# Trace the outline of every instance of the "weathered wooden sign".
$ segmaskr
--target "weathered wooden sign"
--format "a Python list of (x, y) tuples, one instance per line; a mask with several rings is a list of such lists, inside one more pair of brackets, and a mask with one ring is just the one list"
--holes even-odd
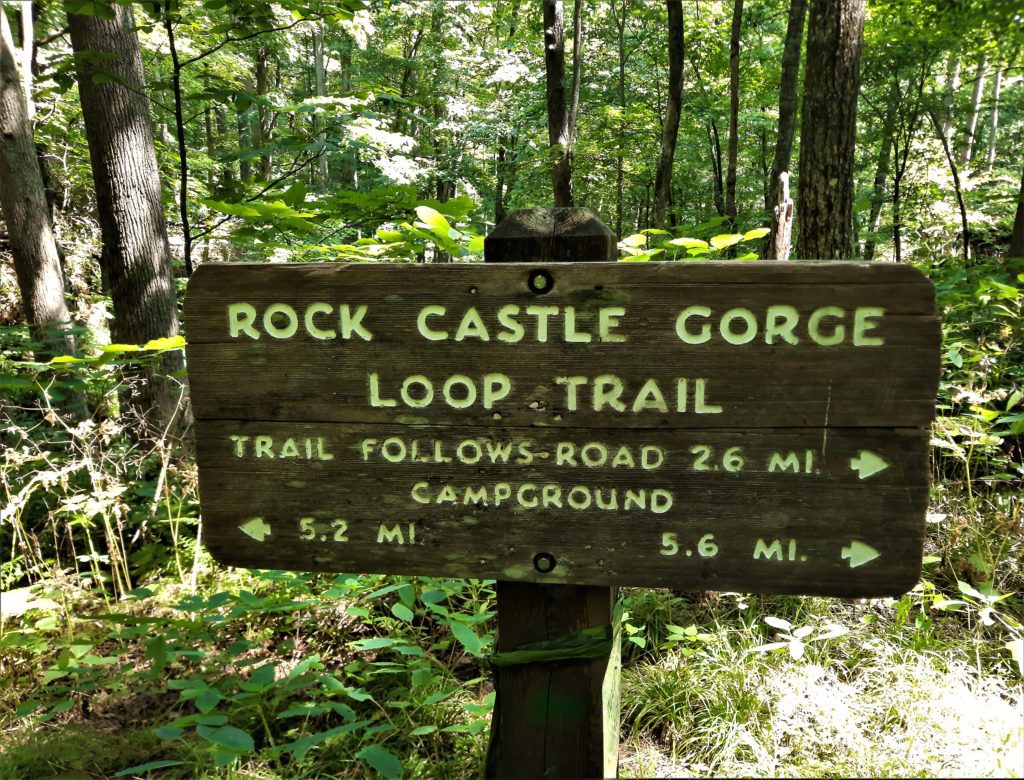
[(189, 371), (196, 426), (204, 538), (215, 558), (224, 564), (283, 569), (395, 573), (533, 581), (857, 596), (895, 595), (913, 586), (919, 573), (927, 486), (927, 448), (938, 375), (939, 327), (931, 282), (913, 268), (895, 264), (714, 262), (645, 264), (361, 265), (203, 265), (190, 281), (186, 305)]

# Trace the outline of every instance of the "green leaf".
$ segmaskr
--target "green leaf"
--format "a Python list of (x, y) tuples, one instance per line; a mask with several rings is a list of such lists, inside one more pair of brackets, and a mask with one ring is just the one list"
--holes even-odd
[(400, 602), (396, 602), (391, 607), (391, 611), (394, 616), (406, 622), (411, 622), (414, 618), (414, 613), (406, 606)]
[(757, 260), (759, 256), (754, 252), (749, 252), (735, 258), (737, 260), (744, 261)]
[(680, 237), (667, 242), (669, 245), (685, 247), (686, 248), (696, 248), (707, 249), (708, 243), (699, 239), (684, 237)]
[(712, 237), (709, 242), (714, 248), (720, 250), (735, 245), (744, 239), (743, 234), (721, 234)]
[(419, 220), (429, 229), (445, 236), (447, 236), (452, 228), (445, 217), (438, 211), (428, 206), (421, 205), (415, 208), (415, 212)]
[(360, 650), (372, 650), (390, 647), (398, 642), (398, 639), (379, 637), (374, 638), (359, 640), (352, 643), (352, 646)]
[(156, 760), (142, 764), (126, 768), (115, 773), (113, 777), (118, 778), (131, 776), (151, 772), (149, 771), (183, 765), (186, 762), (178, 760)]
[(762, 227), (750, 230), (743, 234), (742, 240), (746, 241), (761, 238), (768, 235), (771, 229)]
[(357, 752), (356, 756), (364, 761), (377, 772), (389, 780), (395, 780), (402, 777), (403, 771), (402, 763), (388, 750), (380, 745), (371, 745)]
[(438, 727), (435, 725), (429, 725), (416, 728), (409, 732), (409, 736), (421, 736), (433, 733), (437, 731)]
[(957, 584), (959, 591), (965, 595), (983, 601), (985, 600), (985, 596), (979, 591), (968, 583), (962, 581), (958, 581)]
[(184, 732), (183, 728), (172, 726), (163, 726), (155, 731), (156, 736), (161, 739), (168, 740), (172, 740), (177, 738)]
[(470, 252), (476, 253), (480, 253), (484, 252), (485, 246), (485, 236), (475, 236), (470, 239), (467, 246)]
[(461, 622), (453, 621), (450, 624), (451, 631), (455, 637), (471, 655), (478, 656), (481, 654), (481, 643), (479, 638), (473, 630)]
[(625, 246), (630, 247), (641, 247), (646, 245), (647, 241), (647, 236), (643, 234), (637, 233), (638, 234), (633, 234), (622, 239), (621, 243)]
[(234, 751), (244, 753), (252, 752), (255, 748), (253, 738), (248, 733), (232, 726), (224, 726), (217, 728), (201, 726), (196, 730), (202, 738), (213, 744), (228, 748)]

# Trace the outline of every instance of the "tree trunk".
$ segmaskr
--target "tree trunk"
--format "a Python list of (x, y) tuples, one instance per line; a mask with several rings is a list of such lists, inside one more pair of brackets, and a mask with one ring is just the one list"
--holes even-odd
[[(273, 117), (270, 108), (262, 100), (257, 105), (257, 121), (253, 141), (254, 145), (261, 150), (268, 145), (271, 137)], [(257, 52), (256, 65), (256, 94), (261, 98), (265, 98), (269, 92), (268, 51), (264, 46), (260, 46)], [(257, 169), (257, 181), (266, 182), (270, 180), (271, 174), (272, 159), (269, 152), (260, 153)]]
[(961, 65), (958, 53), (953, 53), (949, 57), (945, 82), (943, 90), (944, 96), (944, 108), (941, 118), (941, 133), (947, 140), (951, 141), (954, 127), (953, 118), (953, 111), (956, 93), (959, 89)]
[(1004, 70), (997, 70), (994, 77), (992, 111), (989, 126), (989, 132), (987, 156), (987, 171), (990, 176), (993, 169), (996, 156), (998, 124), (999, 118), (999, 104)]
[[(238, 148), (240, 153), (239, 166), (239, 174), (242, 182), (251, 180), (253, 175), (251, 159), (247, 155), (254, 147), (252, 133), (252, 124), (249, 109), (242, 110), (236, 105), (236, 128), (238, 139)], [(251, 87), (250, 83), (247, 88)]]
[(743, 0), (734, 0), (734, 5), (730, 41), (730, 106), (729, 131), (727, 149), (726, 200), (726, 211), (730, 231), (734, 231), (736, 226), (737, 207), (736, 202), (736, 188), (738, 145), (739, 72), (739, 60), (740, 40), (743, 6)]
[(12, 35), (4, 9), (0, 4), (0, 183), (0, 211), (6, 224), (25, 316), (35, 341), (46, 346), (37, 357), (44, 359), (48, 355), (74, 352), (75, 345), (69, 329), (71, 319), (64, 296), (64, 283), (60, 260), (49, 217), (44, 186), (37, 159), (27, 105), (19, 76)]
[(617, 32), (618, 76), (617, 86), (618, 90), (619, 120), (619, 142), (616, 152), (616, 218), (615, 231), (617, 236), (623, 236), (624, 192), (624, 158), (625, 136), (625, 111), (627, 107), (625, 86), (626, 82), (626, 65), (625, 28), (629, 11), (628, 4), (629, 0), (619, 0), (621, 7), (617, 1), (612, 0), (611, 8)]
[(654, 227), (663, 228), (667, 219), (674, 159), (682, 107), (682, 94), (684, 82), (685, 26), (683, 9), (681, 0), (666, 0), (668, 20), (667, 28), (668, 32), (669, 78), (667, 99), (662, 129), (660, 152), (656, 173), (652, 221)]
[(959, 157), (959, 166), (962, 171), (973, 160), (977, 126), (980, 110), (981, 99), (983, 95), (987, 64), (987, 53), (983, 53), (975, 75), (967, 124)]
[(958, 167), (949, 140), (942, 134), (941, 123), (933, 113), (929, 115), (941, 142), (950, 169), (954, 184), (954, 188), (960, 212), (962, 225), (962, 237), (963, 257), (965, 261), (970, 260), (969, 225), (965, 202), (961, 185)]
[(791, 239), (794, 205), (790, 196), (788, 172), (783, 171), (775, 188), (777, 200), (773, 210), (773, 224), (778, 226), (773, 235), (773, 244), (765, 259), (774, 259), (782, 261), (788, 261), (791, 249)]
[[(800, 58), (806, 14), (806, 0), (791, 0), (782, 61), (782, 69), (779, 92), (779, 114), (778, 131), (771, 175), (769, 202), (776, 203), (781, 173), (789, 173), (797, 113), (797, 96)], [(771, 233), (768, 238), (766, 258), (773, 258), (774, 248), (777, 242), (775, 237), (779, 227), (773, 214)]]
[[(341, 36), (340, 77), (342, 95), (349, 96), (352, 91), (352, 60), (354, 43), (352, 37), (346, 32), (342, 32)], [(357, 189), (358, 172), (357, 168), (358, 162), (357, 149), (351, 144), (347, 144), (341, 156), (340, 169), (340, 180), (343, 188), (353, 190)]]
[[(324, 36), (323, 21), (314, 22), (313, 35), (314, 65), (315, 93), (317, 97), (326, 97), (326, 75), (324, 57)], [(327, 135), (325, 130), (318, 130), (321, 121), (318, 115), (314, 113), (314, 132), (317, 136), (322, 146), (317, 163), (318, 177), (318, 184), (322, 187), (326, 187), (328, 180), (328, 160), (326, 152)]]
[[(884, 195), (885, 183), (889, 175), (894, 140), (895, 120), (900, 96), (898, 83), (894, 82), (890, 90), (883, 122), (882, 141), (876, 163), (868, 222), (868, 233), (877, 233), (880, 226), (881, 211), (885, 200)], [(870, 235), (865, 242), (863, 254), (866, 261), (873, 260), (877, 241)]]
[[(214, 114), (216, 122), (216, 128), (217, 138), (215, 146), (218, 151), (223, 150), (228, 133), (227, 122), (224, 107), (219, 104), (214, 104)], [(219, 161), (221, 171), (220, 176), (222, 182), (225, 186), (229, 186), (234, 180), (234, 166), (232, 162), (228, 161)]]
[(716, 210), (719, 216), (725, 216), (725, 203), (723, 191), (722, 162), (720, 139), (716, 123), (713, 117), (707, 126), (707, 130), (711, 154), (712, 172), (713, 198)]
[(572, 152), (570, 144), (571, 133), (565, 95), (565, 54), (563, 0), (543, 0), (546, 78), (546, 94), (550, 156), (552, 163), (552, 180), (555, 207), (573, 207), (572, 180)]
[(811, 0), (801, 131), (800, 177), (797, 212), (800, 221), (797, 254), (801, 259), (847, 259), (854, 255), (852, 231), (853, 175), (860, 56), (864, 17), (864, 0)]
[[(140, 52), (131, 6), (112, 4), (113, 19), (68, 14), (71, 40), (77, 63), (77, 79), (94, 180), (103, 245), (100, 261), (113, 304), (112, 338), (118, 343), (143, 344), (155, 338), (176, 336), (179, 330), (173, 276), (157, 165)], [(182, 381), (170, 375), (184, 367), (181, 351), (171, 351), (144, 365), (144, 381), (130, 402), (155, 432), (170, 427), (183, 394)], [(99, 83), (93, 78), (99, 66), (112, 77)], [(103, 57), (85, 56), (88, 51)]]
[(1017, 206), (1009, 250), (1009, 257), (1024, 258), (1024, 172), (1022, 172), (1021, 182), (1018, 194)]

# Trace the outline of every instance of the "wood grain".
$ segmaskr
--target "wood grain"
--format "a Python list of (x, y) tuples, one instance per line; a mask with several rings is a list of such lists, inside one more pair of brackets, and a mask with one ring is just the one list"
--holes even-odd
[[(216, 558), (224, 563), (262, 567), (483, 577), (526, 582), (632, 585), (853, 596), (895, 595), (912, 586), (918, 576), (927, 492), (927, 442), (938, 378), (939, 327), (931, 283), (912, 267), (891, 264), (714, 262), (457, 265), (203, 265), (191, 279), (186, 304), (189, 369), (196, 419), (204, 534)], [(770, 306), (790, 306), (802, 322), (825, 305), (846, 311), (844, 344), (821, 346), (798, 324), (792, 331), (800, 343), (766, 343), (762, 333), (746, 344), (729, 344), (714, 330), (707, 344), (683, 344), (674, 325), (680, 310), (697, 304), (719, 313), (741, 306), (762, 322)], [(489, 333), (499, 332), (498, 308), (507, 304), (573, 307), (578, 332), (591, 331), (592, 343), (565, 343), (562, 313), (550, 317), (549, 341), (425, 340), (416, 327), (423, 306), (444, 305), (447, 313), (429, 322), (453, 335), (466, 308), (475, 308)], [(292, 339), (230, 337), (226, 306), (242, 301), (258, 311), (284, 303), (299, 313), (300, 326)], [(374, 338), (316, 339), (301, 327), (301, 312), (315, 302), (368, 306), (363, 322)], [(475, 380), (496, 372), (509, 377), (511, 391), (486, 409), (481, 402), (460, 410), (442, 402), (440, 386), (453, 373)], [(589, 384), (581, 387), (574, 410), (559, 376), (620, 376), (626, 411), (592, 408)], [(495, 507), (495, 485), (508, 485), (513, 494), (524, 484), (558, 488), (562, 506), (505, 499)], [(421, 409), (403, 404), (397, 391), (405, 377), (421, 374), (436, 386), (435, 402)], [(883, 308), (870, 333), (882, 345), (851, 344), (856, 307)], [(664, 512), (621, 506), (626, 490), (670, 493), (672, 506)], [(630, 410), (632, 400), (649, 379), (664, 392), (667, 409)], [(599, 343), (598, 310), (611, 305), (625, 309), (613, 331), (623, 343)], [(576, 502), (617, 491), (618, 510), (573, 509), (566, 502), (574, 487)], [(490, 463), (487, 449), (524, 446), (533, 453), (529, 462)], [(381, 525), (415, 525), (415, 543), (378, 540)], [(706, 404), (722, 407), (719, 413), (694, 413), (694, 381), (705, 380)], [(368, 376), (372, 373), (395, 407), (370, 406)], [(884, 460), (885, 468), (863, 478), (855, 465), (867, 452)], [(650, 470), (636, 464), (644, 447), (658, 449), (665, 463)], [(239, 528), (257, 516), (271, 531), (261, 542)], [(879, 555), (853, 567), (852, 542), (867, 544)], [(554, 286), (541, 295), (528, 282), (536, 270), (547, 271)], [(676, 411), (678, 379), (688, 379), (687, 412)], [(610, 454), (603, 464), (584, 466), (581, 452), (587, 443), (594, 463), (602, 445)], [(330, 461), (306, 456), (305, 443), (321, 440)], [(557, 561), (551, 572), (537, 571), (533, 558), (545, 552)], [(695, 545), (711, 533), (716, 555), (700, 556)], [(348, 523), (345, 542), (331, 542), (339, 518)], [(392, 458), (404, 447), (407, 457), (392, 463), (380, 449), (388, 439)], [(459, 501), (433, 502), (447, 484)], [(560, 448), (573, 447), (578, 466), (558, 457)], [(730, 470), (729, 451), (743, 459), (742, 467)], [(289, 438), (298, 455), (279, 457)], [(257, 458), (256, 437), (272, 442)]]

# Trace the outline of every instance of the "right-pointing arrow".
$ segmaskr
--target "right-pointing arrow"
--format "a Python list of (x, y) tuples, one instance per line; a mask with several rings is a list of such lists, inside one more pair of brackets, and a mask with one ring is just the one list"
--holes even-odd
[(849, 559), (850, 568), (856, 568), (871, 561), (880, 556), (880, 553), (874, 548), (862, 542), (853, 540), (850, 545), (842, 548), (841, 553), (842, 559)]
[(889, 467), (889, 463), (873, 452), (866, 450), (860, 450), (857, 457), (850, 459), (850, 468), (857, 471), (860, 479), (865, 479), (884, 470)]

